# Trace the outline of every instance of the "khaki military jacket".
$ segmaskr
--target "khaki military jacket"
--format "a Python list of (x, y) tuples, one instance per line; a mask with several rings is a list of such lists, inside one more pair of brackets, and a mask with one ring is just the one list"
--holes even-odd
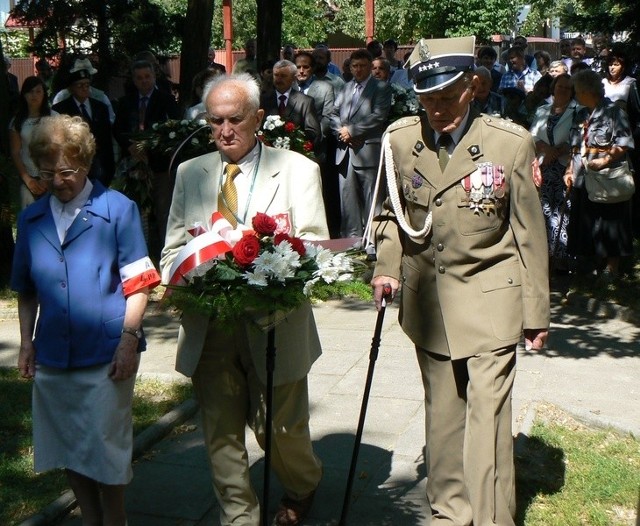
[[(388, 130), (395, 167), (394, 176), (407, 222), (417, 231), (423, 226), (428, 212), (432, 213), (432, 230), (424, 239), (412, 239), (400, 229), (388, 200), (382, 215), (377, 218), (376, 235), (378, 260), (374, 275), (386, 275), (400, 279), (403, 286), (399, 322), (416, 346), (457, 359), (513, 345), (521, 339), (523, 328), (547, 328), (549, 323), (549, 300), (546, 232), (541, 207), (532, 176), (535, 153), (533, 140), (528, 132), (516, 124), (491, 116), (471, 113), (467, 130), (456, 147), (443, 174), (440, 168), (434, 142), (434, 134), (426, 118), (409, 118), (396, 122)], [(481, 188), (483, 199), (470, 199), (471, 183), (477, 186), (478, 179), (486, 183)]]

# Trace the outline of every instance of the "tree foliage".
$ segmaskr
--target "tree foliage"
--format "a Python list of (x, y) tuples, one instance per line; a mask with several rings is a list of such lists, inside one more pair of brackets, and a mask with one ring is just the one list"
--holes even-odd
[(36, 32), (34, 43), (30, 51), (39, 56), (53, 57), (64, 53), (83, 54), (99, 54), (101, 61), (124, 55), (131, 55), (146, 47), (160, 54), (173, 48), (177, 51), (176, 43), (180, 38), (177, 28), (182, 15), (168, 9), (162, 2), (154, 2), (150, 0), (140, 0), (133, 2), (126, 0), (111, 0), (107, 2), (100, 0), (40, 0), (36, 2), (29, 0), (20, 0), (13, 11), (14, 16), (22, 22), (38, 22), (39, 28)]
[(582, 33), (599, 33), (611, 35), (617, 33), (628, 32), (629, 39), (637, 43), (640, 38), (639, 28), (640, 20), (640, 6), (636, 0), (576, 0), (575, 8), (566, 10), (561, 20), (569, 28)]

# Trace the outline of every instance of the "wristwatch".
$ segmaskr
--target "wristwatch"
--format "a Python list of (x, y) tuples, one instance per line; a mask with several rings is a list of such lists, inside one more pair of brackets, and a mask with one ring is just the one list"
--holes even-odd
[(142, 338), (143, 334), (141, 329), (136, 329), (132, 327), (126, 327), (125, 325), (122, 329), (122, 334), (126, 333), (134, 336), (139, 340)]

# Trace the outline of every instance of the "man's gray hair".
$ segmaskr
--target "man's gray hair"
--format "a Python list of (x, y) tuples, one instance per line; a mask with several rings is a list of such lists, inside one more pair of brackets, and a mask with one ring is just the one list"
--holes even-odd
[(203, 90), (202, 100), (206, 103), (209, 93), (213, 90), (227, 85), (232, 86), (236, 89), (243, 90), (246, 95), (248, 105), (250, 110), (254, 112), (258, 111), (260, 104), (260, 88), (255, 78), (250, 73), (233, 74), (228, 76), (224, 75), (219, 75), (215, 77), (209, 82), (205, 86)]
[(288, 68), (294, 77), (294, 79), (297, 73), (297, 66), (292, 62), (288, 60), (279, 60), (275, 64), (274, 63), (273, 70), (277, 69)]
[(487, 68), (483, 66), (480, 66), (476, 68), (475, 67), (474, 74), (480, 77), (482, 77), (486, 80), (492, 81), (491, 73)]

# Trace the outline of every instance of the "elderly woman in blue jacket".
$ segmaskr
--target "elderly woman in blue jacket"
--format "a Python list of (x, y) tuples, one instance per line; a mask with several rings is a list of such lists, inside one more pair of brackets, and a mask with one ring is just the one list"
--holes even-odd
[(81, 509), (84, 525), (125, 526), (124, 489), (131, 478), (132, 430), (131, 405), (139, 355), (146, 347), (141, 325), (150, 289), (159, 283), (159, 276), (149, 258), (136, 205), (124, 196), (88, 179), (87, 175), (95, 152), (95, 142), (87, 124), (79, 117), (60, 115), (43, 118), (34, 130), (29, 150), (42, 180), (48, 184), (49, 193), (25, 209), (19, 219), (11, 284), (17, 292), (21, 338), (18, 366), (23, 378), (33, 378), (34, 463), (37, 472), (63, 467)]

